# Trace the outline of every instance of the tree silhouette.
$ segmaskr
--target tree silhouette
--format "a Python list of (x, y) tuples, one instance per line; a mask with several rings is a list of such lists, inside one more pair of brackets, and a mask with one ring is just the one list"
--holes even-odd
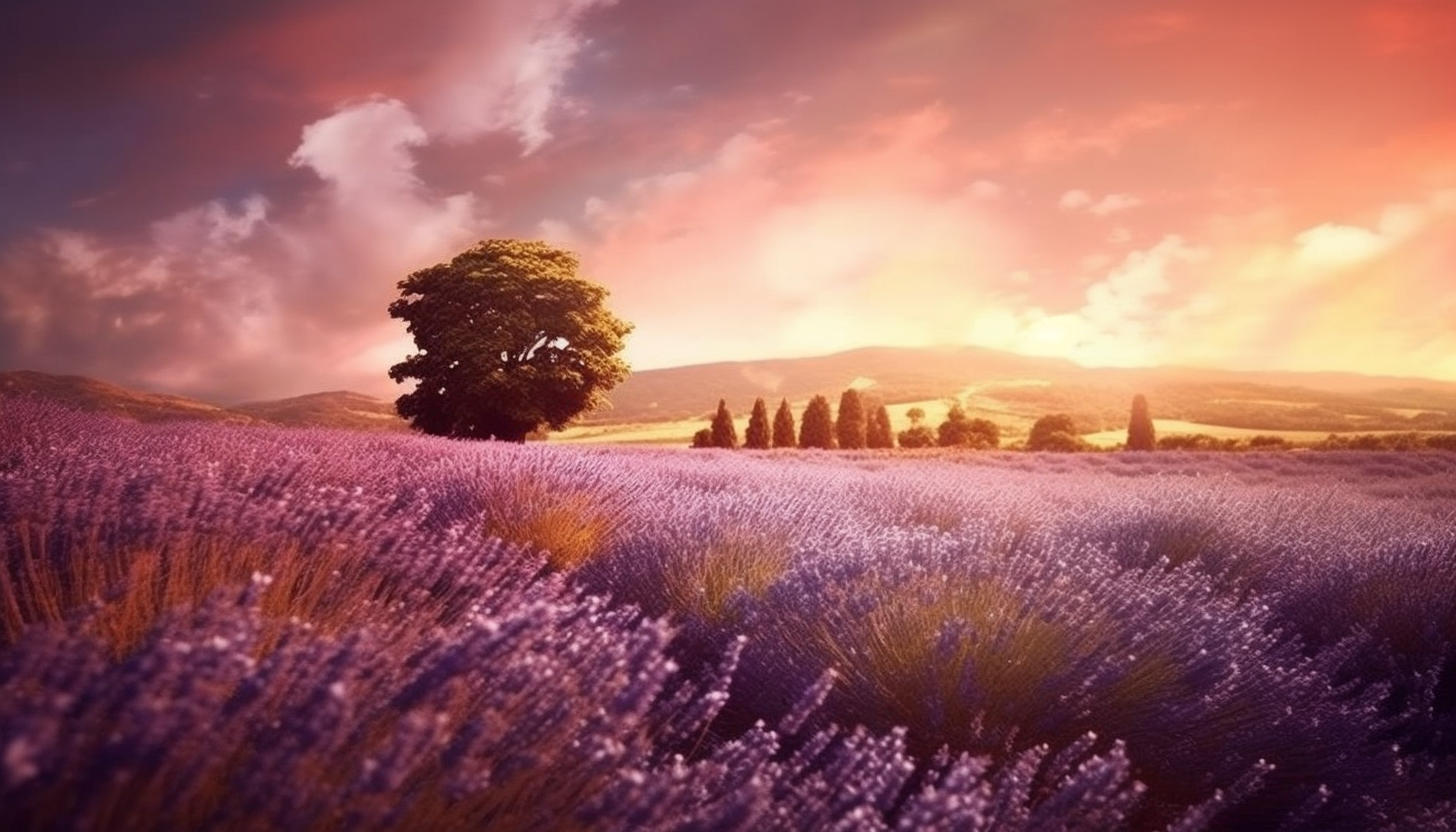
[(1133, 398), (1125, 448), (1134, 451), (1151, 451), (1156, 449), (1155, 428), (1151, 418), (1147, 401), (1143, 394), (1136, 394)]
[(745, 432), (744, 447), (752, 449), (766, 449), (770, 447), (771, 440), (769, 419), (766, 404), (763, 398), (759, 397), (755, 400)]
[(577, 257), (540, 242), (485, 240), (450, 260), (412, 273), (398, 284), (402, 296), (389, 305), (390, 317), (404, 320), (420, 351), (389, 368), (393, 381), (419, 380), (414, 390), (397, 398), (396, 409), (415, 429), (433, 435), (521, 442), (538, 428), (561, 429), (576, 415), (604, 404), (605, 392), (626, 378), (630, 369), (618, 355), (632, 326), (616, 318), (604, 306), (607, 290), (577, 276)]
[(884, 404), (878, 404), (872, 411), (868, 421), (866, 433), (866, 447), (874, 449), (889, 449), (894, 447), (894, 437), (887, 408)]
[(711, 423), (710, 431), (711, 443), (713, 447), (733, 449), (738, 446), (738, 438), (732, 416), (727, 407), (725, 400), (721, 399)]
[(1026, 449), (1032, 451), (1060, 451), (1065, 452), (1083, 450), (1088, 446), (1080, 438), (1073, 418), (1067, 414), (1051, 414), (1039, 418), (1034, 424), (1026, 444)]
[(792, 448), (797, 447), (797, 442), (794, 419), (786, 398), (783, 398), (776, 412), (773, 424), (772, 437), (772, 447), (777, 448)]
[(828, 450), (834, 448), (834, 424), (828, 400), (823, 395), (815, 395), (808, 404), (802, 417), (799, 435), (799, 447), (805, 449), (815, 448)]
[(985, 419), (970, 419), (960, 404), (956, 403), (950, 407), (946, 419), (938, 428), (936, 442), (940, 447), (954, 447), (974, 449), (993, 449), (999, 446), (999, 429), (996, 424)]
[(867, 422), (862, 399), (859, 392), (852, 388), (848, 388), (841, 394), (835, 427), (836, 440), (839, 448), (846, 450), (862, 449), (866, 447)]
[(712, 438), (712, 432), (710, 428), (702, 428), (695, 432), (692, 441), (691, 448), (709, 448), (713, 447)]

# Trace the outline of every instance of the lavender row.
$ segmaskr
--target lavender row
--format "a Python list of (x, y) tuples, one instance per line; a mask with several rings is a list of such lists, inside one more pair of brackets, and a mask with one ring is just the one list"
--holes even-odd
[[(54, 822), (58, 792), (36, 784), (93, 784), (167, 759), (183, 770), (222, 772), (240, 800), (208, 810), (219, 828), (248, 815), (379, 828), (400, 827), (425, 782), (460, 810), (460, 828), (544, 828), (571, 816), (586, 828), (1204, 828), (1440, 828), (1452, 810), (1456, 605), (1456, 456), (1446, 454), (1118, 455), (889, 458), (872, 454), (734, 454), (496, 445), (328, 432), (133, 425), (11, 400), (1, 403), (0, 500), (9, 558), (24, 528), (45, 527), (44, 556), (61, 561), (89, 545), (136, 552), (188, 535), (325, 551), (341, 548), (406, 590), (395, 610), (340, 632), (294, 631), (249, 667), (246, 630), (257, 603), (223, 602), (168, 622), (134, 656), (112, 660), (81, 630), (32, 636), (3, 655), (8, 690), (40, 692), (0, 711), (9, 797)], [(497, 704), (505, 680), (532, 692), (528, 729), (554, 739), (529, 760), (511, 752), (520, 704)], [(274, 733), (264, 745), (293, 762), (251, 755), (262, 705), (232, 704), (241, 690), (256, 690), (298, 743)], [(384, 759), (381, 743), (413, 748), (370, 793), (349, 766)], [(336, 689), (353, 697), (348, 714), (321, 728), (299, 728), (322, 712)], [(450, 616), (409, 617), (445, 591), (471, 601)], [(330, 772), (299, 796), (265, 770)], [(107, 807), (67, 806), (74, 828), (106, 828)], [(186, 726), (218, 726), (231, 740), (199, 748)], [(99, 754), (96, 737), (115, 724), (139, 734)], [(501, 780), (500, 767), (538, 772), (540, 780)], [(234, 659), (166, 645), (215, 645)], [(608, 749), (599, 766), (582, 761), (583, 748)]]

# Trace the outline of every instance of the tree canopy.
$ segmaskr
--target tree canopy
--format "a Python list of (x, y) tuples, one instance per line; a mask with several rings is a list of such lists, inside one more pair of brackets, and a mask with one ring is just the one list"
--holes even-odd
[(760, 397), (755, 400), (752, 408), (750, 418), (745, 431), (744, 447), (752, 449), (766, 449), (770, 447), (770, 426), (766, 402)]
[(799, 447), (805, 449), (815, 448), (828, 450), (834, 448), (834, 423), (828, 400), (822, 395), (815, 395), (807, 405), (802, 417), (799, 435)]
[(946, 420), (938, 427), (936, 442), (940, 447), (955, 447), (975, 449), (993, 449), (998, 447), (1000, 438), (998, 425), (984, 418), (970, 419), (960, 403), (950, 405)]
[(775, 414), (772, 432), (772, 447), (777, 448), (793, 448), (797, 446), (796, 430), (792, 412), (786, 398), (783, 398)]
[(887, 408), (882, 402), (874, 407), (870, 414), (866, 431), (866, 447), (873, 449), (890, 449), (894, 447), (894, 436)]
[(1065, 452), (1081, 450), (1085, 447), (1085, 443), (1079, 436), (1074, 419), (1069, 414), (1050, 414), (1040, 418), (1034, 423), (1026, 444), (1026, 449), (1032, 451), (1058, 451)]
[(1127, 431), (1126, 450), (1149, 451), (1155, 450), (1156, 444), (1154, 423), (1151, 418), (1147, 400), (1143, 394), (1136, 394), (1132, 402), (1130, 418)]
[(839, 448), (848, 450), (865, 448), (867, 425), (866, 415), (860, 393), (855, 388), (848, 388), (841, 394), (835, 427), (836, 440)]
[(736, 427), (731, 414), (726, 404), (726, 400), (720, 399), (717, 410), (712, 420), (710, 428), (710, 438), (712, 447), (732, 449), (738, 447), (738, 439)]
[(898, 433), (898, 443), (901, 448), (908, 449), (914, 449), (929, 448), (935, 446), (937, 440), (936, 433), (923, 424), (914, 424), (909, 428)]
[(389, 376), (397, 382), (418, 379), (415, 390), (398, 398), (395, 408), (418, 431), (452, 437), (523, 441), (528, 434), (540, 428), (563, 429), (574, 416), (605, 404), (605, 393), (628, 376), (629, 366), (618, 356), (632, 327), (604, 308), (607, 289), (577, 276), (578, 260), (573, 254), (536, 241), (486, 240), (445, 262), (414, 272), (398, 284), (402, 296), (389, 306), (390, 317), (404, 320), (420, 351), (390, 368)]

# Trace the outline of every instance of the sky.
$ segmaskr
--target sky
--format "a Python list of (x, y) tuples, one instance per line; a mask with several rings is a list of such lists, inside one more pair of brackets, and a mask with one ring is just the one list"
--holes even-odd
[(542, 239), (579, 254), (582, 275), (609, 288), (608, 307), (635, 326), (624, 355), (635, 369), (816, 354), (869, 345), (977, 345), (1104, 366), (1180, 365), (1240, 369), (1335, 370), (1456, 380), (1456, 1), (1446, 0), (639, 0), (132, 0), (59, 0), (0, 5), (0, 368), (78, 374), (228, 403), (338, 389), (397, 396), (386, 370), (415, 348), (386, 310), (404, 276), (491, 237)]

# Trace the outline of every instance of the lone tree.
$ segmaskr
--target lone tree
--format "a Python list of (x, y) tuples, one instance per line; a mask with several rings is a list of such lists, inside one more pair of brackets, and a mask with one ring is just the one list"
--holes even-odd
[(755, 400), (745, 432), (744, 447), (752, 449), (766, 449), (770, 447), (770, 427), (767, 409), (765, 401), (760, 397)]
[(772, 433), (772, 447), (777, 448), (797, 448), (797, 440), (794, 419), (789, 405), (785, 397), (778, 408), (774, 418)]
[(1048, 451), (1071, 452), (1085, 449), (1086, 444), (1078, 435), (1074, 420), (1069, 414), (1052, 414), (1041, 417), (1034, 423), (1025, 447), (1030, 451)]
[(435, 435), (520, 442), (538, 428), (563, 429), (574, 416), (603, 405), (606, 392), (626, 378), (630, 368), (618, 355), (632, 326), (614, 316), (603, 304), (607, 289), (577, 276), (578, 260), (573, 254), (536, 241), (490, 240), (481, 242), (450, 260), (412, 273), (398, 284), (402, 296), (389, 306), (390, 317), (404, 320), (420, 351), (390, 368), (389, 376), (397, 382), (418, 379), (416, 390), (398, 397), (395, 408), (416, 430)]
[(866, 447), (873, 449), (890, 449), (894, 447), (894, 437), (889, 415), (886, 407), (882, 402), (871, 411), (866, 430)]
[(999, 445), (999, 427), (994, 423), (983, 418), (970, 419), (960, 404), (951, 404), (946, 419), (938, 428), (936, 444), (942, 447), (952, 447), (974, 449), (996, 449)]
[(1147, 400), (1143, 394), (1136, 394), (1133, 398), (1125, 448), (1132, 451), (1153, 451), (1156, 447), (1155, 428), (1149, 412)]
[(848, 388), (841, 394), (835, 427), (835, 433), (839, 448), (847, 450), (864, 449), (866, 445), (867, 422), (862, 399), (859, 392), (853, 388)]
[(799, 447), (805, 449), (815, 448), (828, 450), (834, 448), (834, 424), (828, 400), (823, 395), (816, 395), (810, 400), (802, 417), (799, 438)]
[(925, 409), (919, 408), (911, 408), (906, 410), (906, 416), (910, 421), (910, 427), (900, 432), (900, 447), (909, 447), (914, 450), (918, 447), (935, 447), (935, 432), (925, 426)]
[(918, 407), (912, 407), (906, 411), (906, 415), (910, 422), (910, 427), (898, 434), (898, 441), (901, 448), (912, 449), (927, 448), (936, 445), (936, 434), (923, 424), (925, 413), (923, 409)]
[(725, 400), (721, 399), (711, 423), (710, 434), (712, 447), (733, 449), (737, 447), (738, 443), (737, 431)]

